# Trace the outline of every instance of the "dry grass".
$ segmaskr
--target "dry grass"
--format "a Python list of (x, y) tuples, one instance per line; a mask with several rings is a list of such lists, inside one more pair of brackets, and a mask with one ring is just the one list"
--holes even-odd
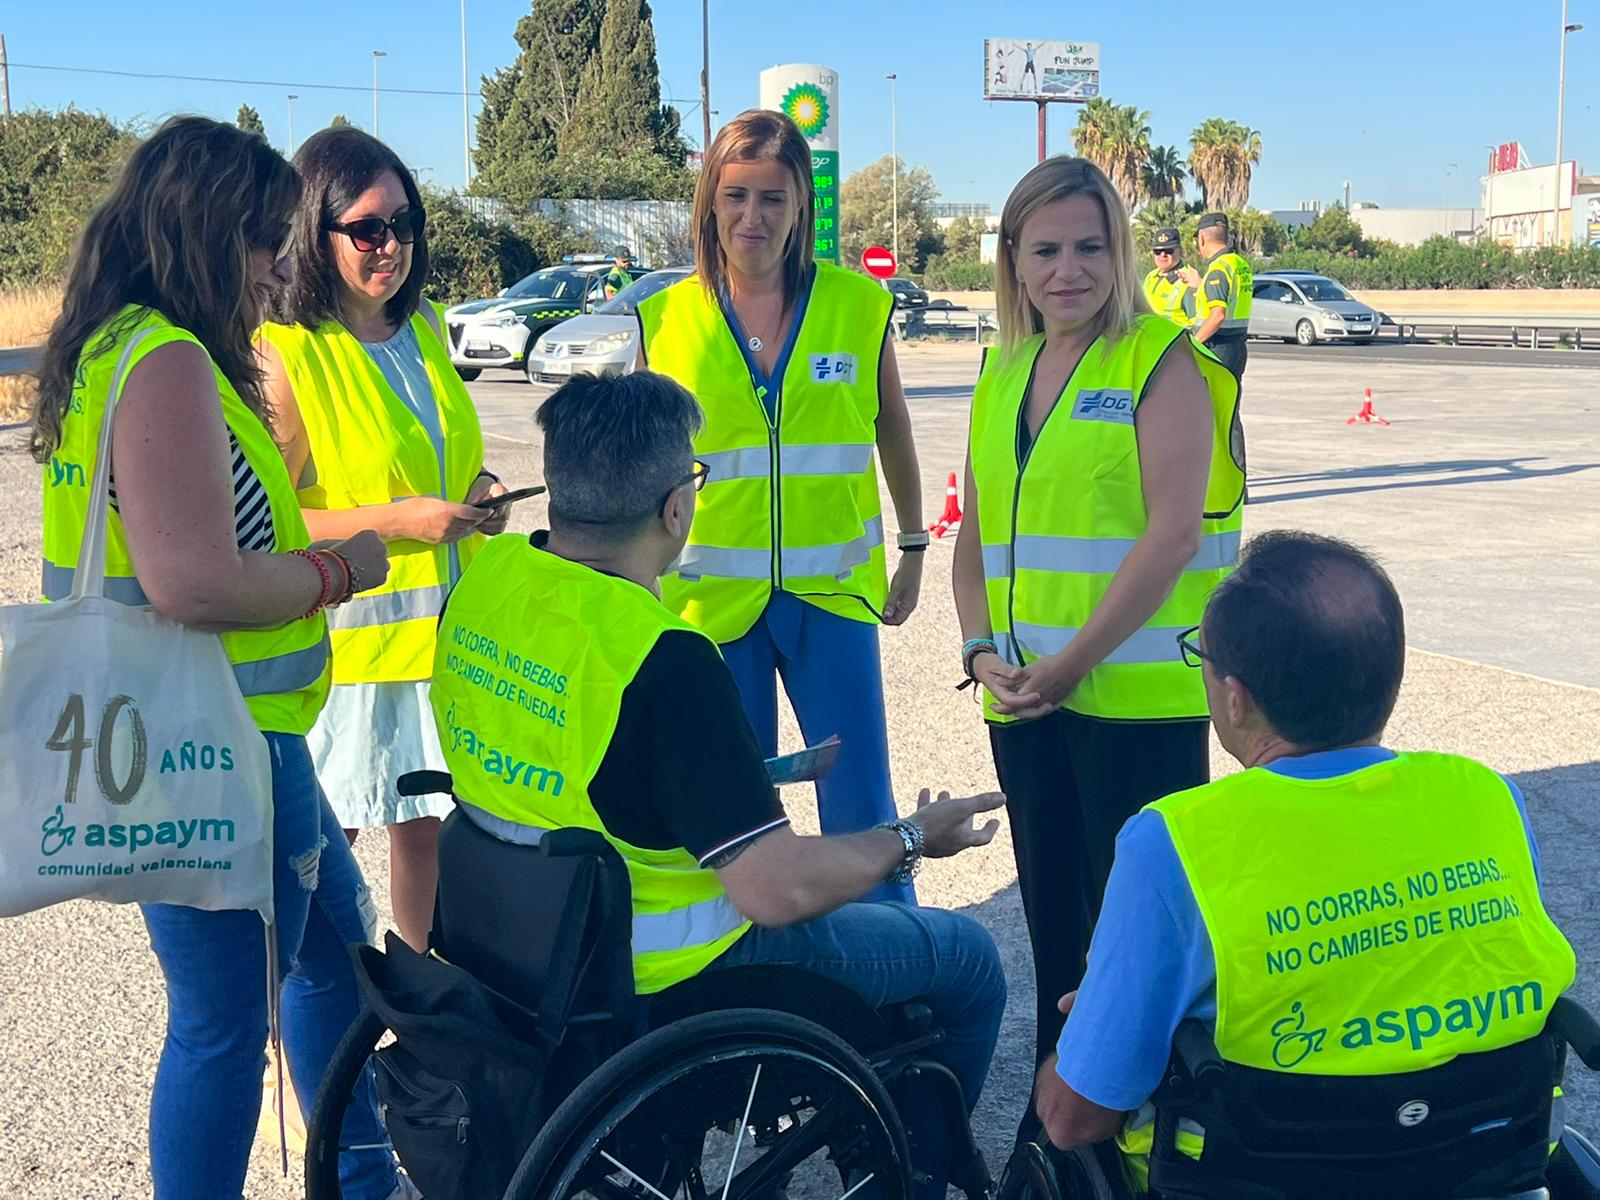
[[(58, 289), (35, 288), (0, 293), (0, 348), (35, 345), (42, 341), (58, 311), (61, 297)], [(0, 376), (0, 421), (16, 421), (26, 416), (33, 399), (35, 381), (29, 376)]]

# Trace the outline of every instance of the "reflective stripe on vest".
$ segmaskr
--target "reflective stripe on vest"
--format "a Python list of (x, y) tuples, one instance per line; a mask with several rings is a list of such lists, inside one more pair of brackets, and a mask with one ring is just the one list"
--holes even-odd
[[(439, 450), (429, 430), (395, 392), (369, 350), (334, 320), (312, 330), (299, 325), (266, 324), (258, 332), (281, 356), (303, 420), (316, 478), (298, 493), (307, 510), (343, 510), (421, 495), (463, 502), (482, 465), (482, 435), (476, 411), (439, 338), (420, 311), (409, 322), (431, 388), (443, 440), (443, 478)], [(333, 639), (335, 684), (425, 680), (431, 671), (437, 618), (450, 583), (451, 547), (412, 540), (391, 541), (387, 581), (327, 614)], [(464, 568), (484, 539), (475, 533), (455, 544), (456, 558)]]
[(696, 396), (705, 413), (705, 426), (695, 440), (696, 457), (710, 468), (679, 569), (662, 578), (662, 597), (667, 606), (721, 644), (738, 639), (756, 622), (775, 590), (785, 590), (840, 616), (868, 622), (877, 620), (887, 598), (878, 476), (875, 459), (879, 367), (893, 298), (857, 273), (820, 263), (799, 308), (798, 325), (773, 396), (757, 391), (751, 369), (716, 299), (692, 276), (641, 301), (639, 312), (649, 367), (678, 381)]
[(1257, 767), (1148, 805), (1163, 820), (1200, 911), (1217, 962), (1215, 1044), (1225, 1060), (1264, 1070), (1328, 1076), (1392, 1075), (1429, 1069), (1462, 1054), (1494, 1050), (1538, 1035), (1556, 998), (1574, 981), (1576, 956), (1544, 909), (1523, 818), (1505, 780), (1480, 763), (1448, 754), (1406, 753), (1333, 778), (1297, 779)]
[[(85, 343), (95, 351), (81, 358), (56, 457), (75, 469), (57, 472), (45, 465), (42, 594), (49, 601), (65, 600), (72, 593), (103, 421), (117, 363), (130, 340), (142, 334), (127, 363), (130, 373), (153, 349), (176, 342), (200, 343), (191, 333), (178, 328), (155, 310), (128, 306)], [(329, 644), (324, 616), (320, 613), (269, 628), (230, 630), (219, 635), (254, 720), (263, 731), (300, 735), (310, 730), (326, 698), (329, 681)], [(278, 446), (259, 418), (245, 405), (230, 381), (212, 366), (226, 425), (264, 489), (270, 509), (274, 553), (307, 547), (310, 540)], [(147, 606), (150, 600), (136, 577), (121, 516), (113, 510), (107, 518), (105, 595), (130, 606)]]
[[(1147, 624), (1093, 666), (1064, 705), (1086, 715), (1116, 719), (1200, 719), (1206, 712), (1202, 679), (1183, 663), (1175, 635), (1198, 624), (1208, 596), (1237, 560), (1241, 538), (1243, 474), (1228, 449), (1238, 395), (1238, 383), (1210, 352), (1196, 346), (1187, 332), (1161, 317), (1140, 315), (1127, 335), (1110, 344), (1100, 338), (1083, 356), (1019, 465), (1017, 454), (1017, 427), (1043, 336), (1029, 338), (1009, 356), (991, 354), (975, 392), (970, 443), (980, 527), (992, 540), (980, 549), (992, 632), (1003, 656), (1019, 666), (1064, 649), (1085, 625), (1146, 527), (1135, 417), (1147, 383), (1167, 353), (1191, 353), (1210, 392), (1213, 415), (1211, 465), (1199, 548)], [(1010, 720), (994, 712), (990, 696), (989, 720)]]
[(464, 808), (490, 831), (514, 841), (536, 841), (545, 830), (576, 826), (600, 832), (617, 849), (629, 872), (632, 891), (634, 984), (640, 994), (654, 993), (699, 973), (749, 928), (715, 876), (684, 849), (656, 850), (633, 846), (606, 830), (587, 792), (616, 732), (622, 697), (663, 632), (694, 630), (643, 588), (534, 548), (525, 536), (506, 534), (492, 539), (457, 584), (442, 617), (430, 698), (448, 768)]

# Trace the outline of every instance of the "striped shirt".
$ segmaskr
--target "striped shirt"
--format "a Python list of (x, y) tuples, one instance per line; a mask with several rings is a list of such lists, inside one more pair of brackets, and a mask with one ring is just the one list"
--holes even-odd
[[(273, 551), (276, 541), (268, 493), (230, 429), (229, 440), (234, 496), (234, 509), (238, 548), (242, 551)], [(111, 509), (120, 514), (113, 470), (108, 486)]]

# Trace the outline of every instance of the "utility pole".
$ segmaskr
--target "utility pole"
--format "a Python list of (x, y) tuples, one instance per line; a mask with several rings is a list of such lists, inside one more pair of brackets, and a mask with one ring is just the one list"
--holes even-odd
[(1559, 243), (1559, 222), (1563, 143), (1564, 98), (1566, 43), (1568, 34), (1583, 29), (1582, 24), (1567, 24), (1567, 0), (1562, 0), (1558, 86), (1558, 116), (1555, 149), (1555, 179), (1552, 215), (1551, 245)]
[(372, 50), (373, 78), (372, 90), (373, 94), (373, 137), (379, 137), (379, 60), (387, 55), (386, 50)]
[(8, 118), (12, 115), (9, 86), (9, 70), (6, 52), (4, 34), (0, 32), (0, 107), (4, 117)]
[(898, 180), (899, 168), (897, 144), (897, 73), (891, 73), (885, 76), (891, 83), (892, 192), (892, 252), (897, 264), (899, 263), (898, 237)]
[(469, 84), (468, 61), (466, 0), (461, 0), (461, 53), (463, 88), (463, 137), (465, 180), (466, 187), (470, 187), (472, 176), (471, 138), (470, 122), (471, 92)]
[(293, 125), (293, 103), (300, 97), (296, 94), (287, 94), (288, 124), (288, 140), (289, 156), (293, 156), (295, 149), (295, 143)]
[(711, 117), (709, 83), (709, 0), (702, 0), (703, 63), (700, 81), (701, 87), (701, 105), (703, 117), (702, 167), (711, 145)]
[(1036, 102), (1038, 111), (1037, 128), (1037, 150), (1038, 162), (1043, 163), (1047, 156), (1047, 101), (1040, 100)]

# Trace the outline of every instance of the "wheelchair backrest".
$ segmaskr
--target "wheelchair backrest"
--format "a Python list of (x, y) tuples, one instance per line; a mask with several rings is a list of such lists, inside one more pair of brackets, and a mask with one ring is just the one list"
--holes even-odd
[[(1410, 1200), (1439, 1200), (1510, 1195), (1542, 1187), (1549, 1146), (1552, 1097), (1564, 1056), (1560, 1039), (1545, 1035), (1500, 1049), (1462, 1056), (1440, 1066), (1406, 1074), (1365, 1077), (1314, 1076), (1261, 1070), (1232, 1063), (1193, 1070), (1192, 1055), (1177, 1054), (1155, 1099), (1156, 1131), (1150, 1166), (1150, 1189), (1164, 1200), (1299, 1200), (1331, 1196), (1406, 1197)], [(1198, 1160), (1180, 1149), (1179, 1129), (1192, 1133), (1196, 1124), (1204, 1130), (1204, 1150)]]
[(626, 867), (613, 847), (597, 832), (574, 829), (550, 830), (533, 846), (506, 842), (481, 828), (459, 808), (444, 820), (439, 837), (439, 879), (430, 948), (491, 988), (536, 1014), (541, 1028), (557, 1037), (576, 1019), (632, 1021), (634, 1003), (631, 952), (631, 899)]

